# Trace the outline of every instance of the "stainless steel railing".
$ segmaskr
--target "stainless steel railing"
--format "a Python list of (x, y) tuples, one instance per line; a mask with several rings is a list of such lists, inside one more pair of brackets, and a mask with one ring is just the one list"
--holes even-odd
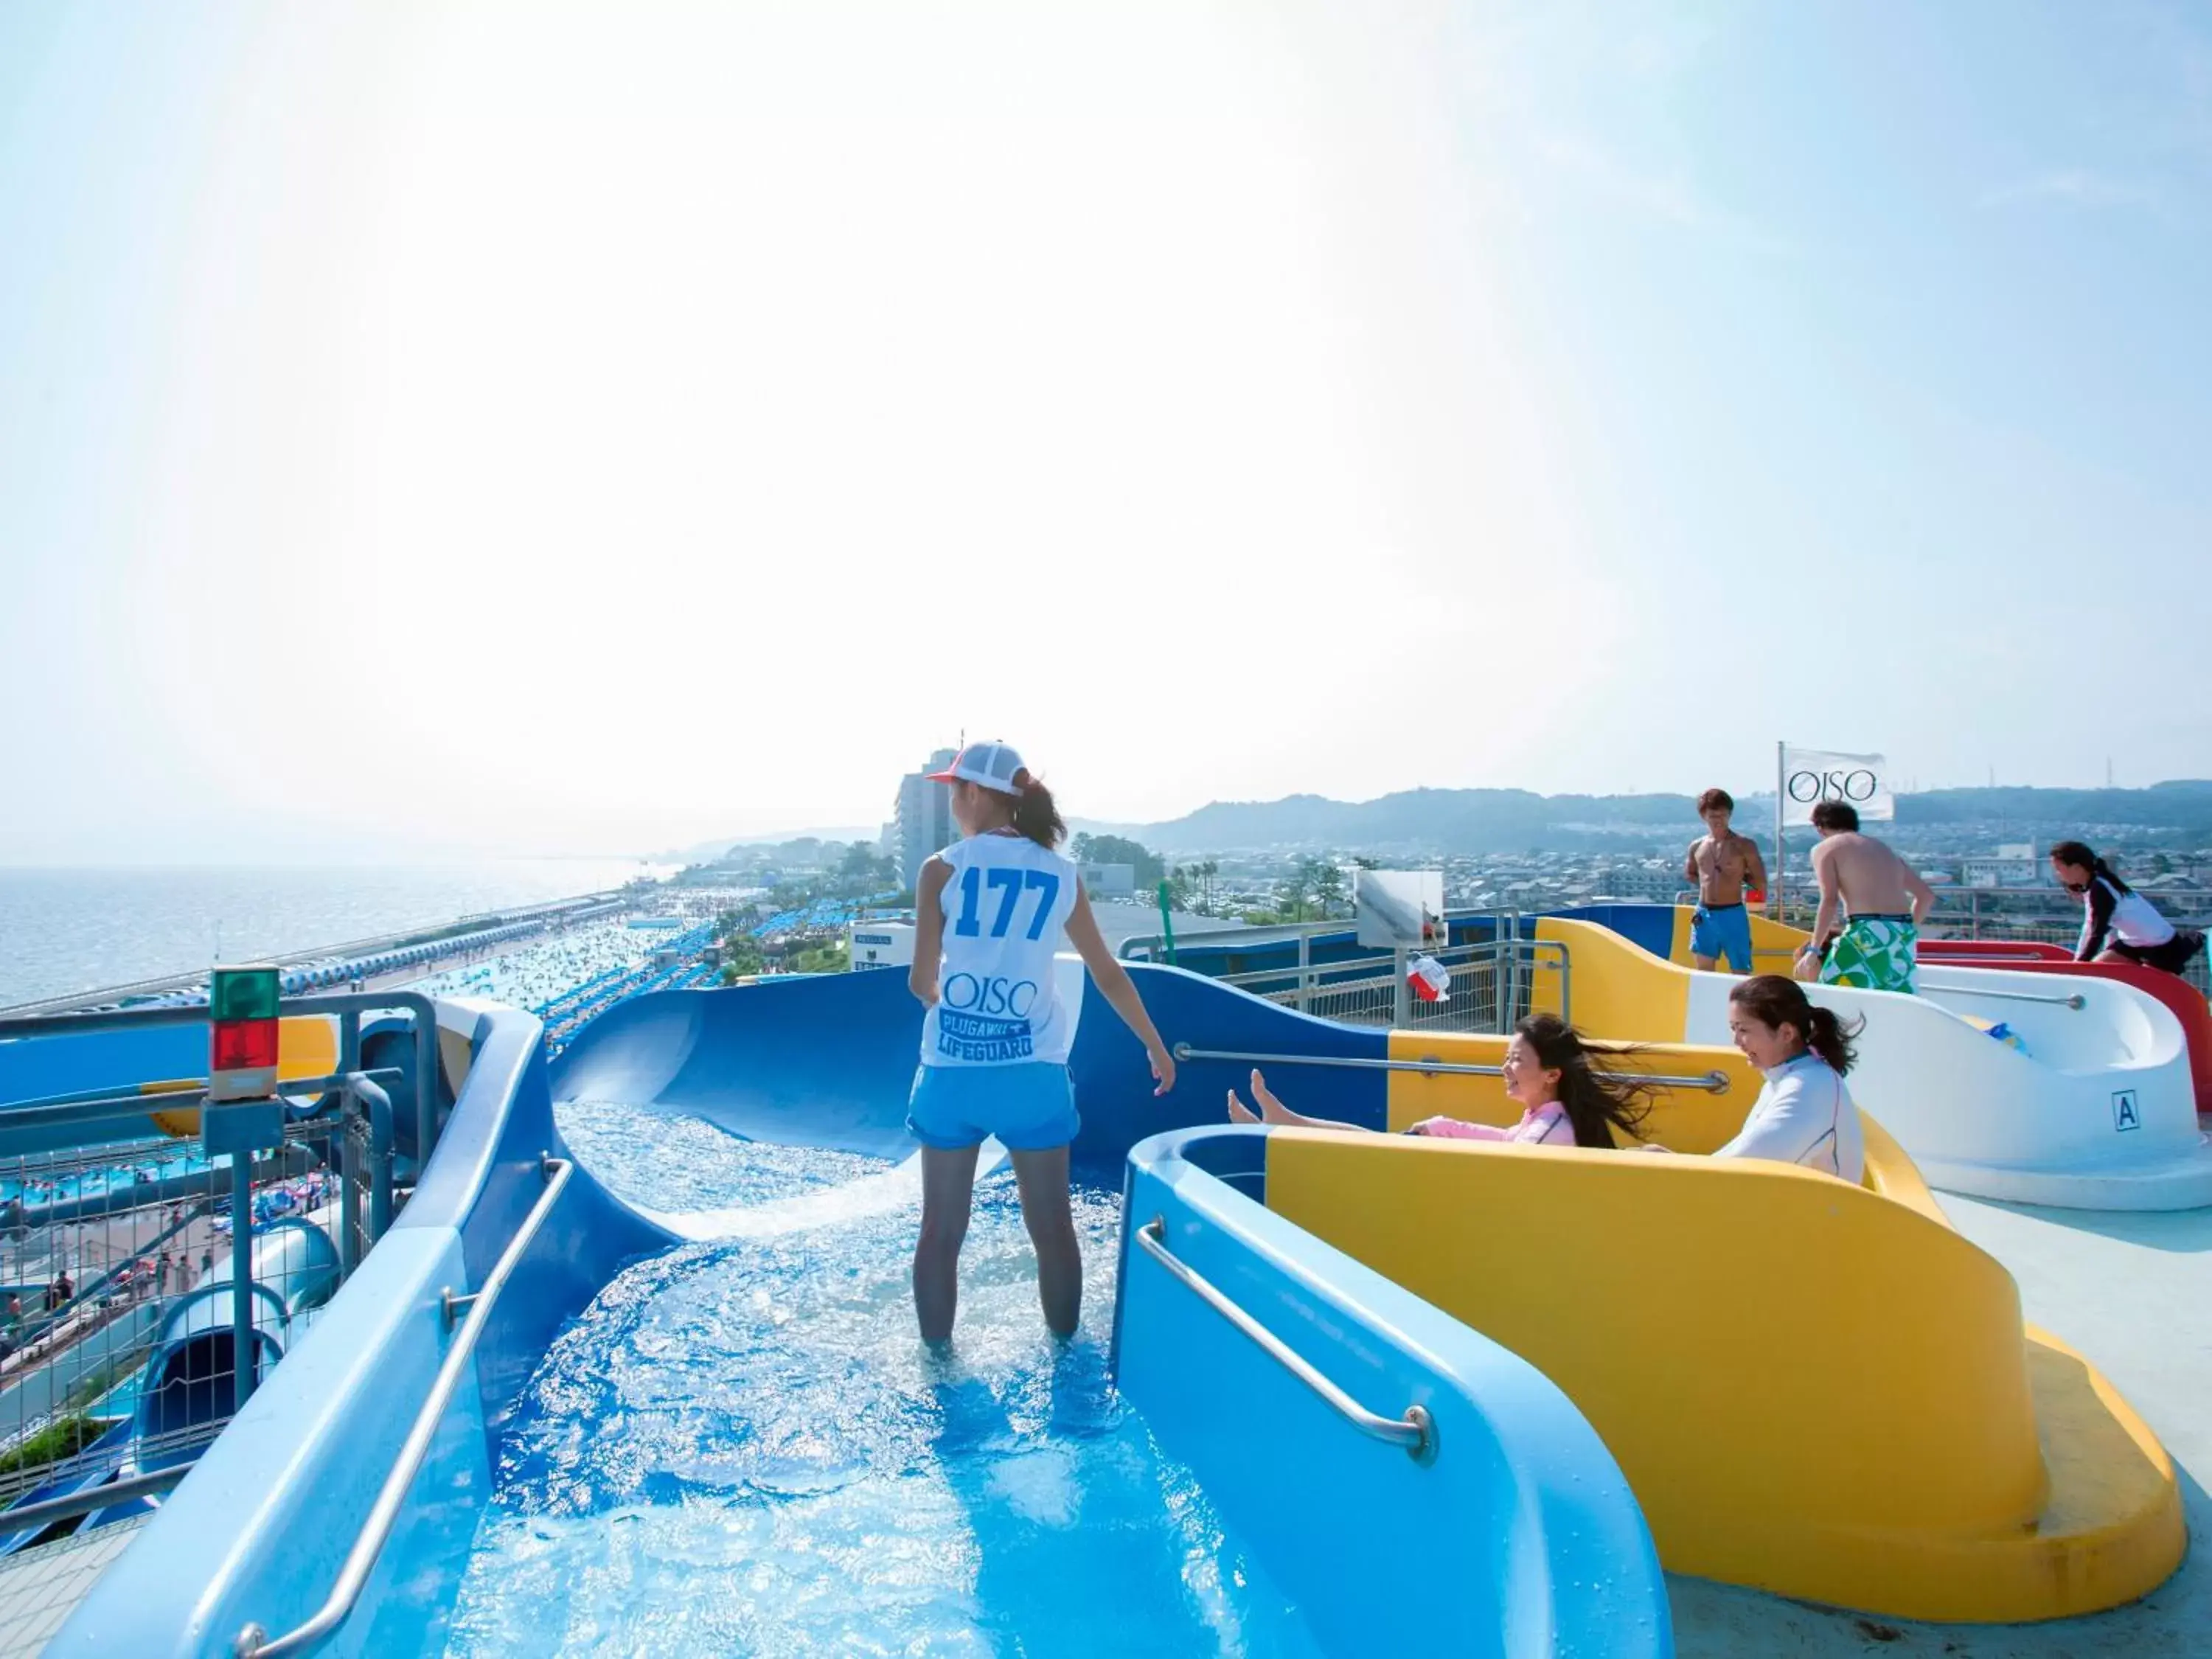
[[(1200, 1049), (1186, 1042), (1175, 1044), (1172, 1050), (1178, 1060), (1205, 1060), (1266, 1065), (1300, 1065), (1414, 1073), (1429, 1075), (1503, 1076), (1500, 1066), (1442, 1062), (1431, 1059), (1410, 1060)], [(1625, 1082), (1725, 1094), (1732, 1085), (1726, 1073), (1715, 1070), (1702, 1074), (1683, 1075), (1611, 1072), (1607, 1074)]]
[(459, 1297), (447, 1286), (441, 1291), (441, 1328), (451, 1329), (453, 1310), (465, 1305), (467, 1310), (437, 1374), (328, 1597), (310, 1620), (272, 1641), (258, 1622), (244, 1626), (232, 1644), (234, 1659), (270, 1659), (315, 1651), (351, 1617), (431, 1447), (441, 1420), (468, 1370), (471, 1356), (509, 1278), (574, 1173), (574, 1161), (541, 1154), (538, 1166), (547, 1182), (478, 1291)]
[(1369, 1411), (1217, 1287), (1175, 1255), (1165, 1245), (1165, 1218), (1157, 1216), (1137, 1232), (1137, 1242), (1148, 1255), (1324, 1401), (1362, 1434), (1404, 1449), (1418, 1465), (1431, 1465), (1438, 1453), (1437, 1431), (1431, 1414), (1420, 1404), (1409, 1405), (1401, 1417), (1393, 1419)]
[(1954, 995), (2062, 1006), (2080, 1012), (2087, 1006), (2086, 997), (2078, 994), (2063, 995), (1990, 990), (1967, 987), (1932, 986), (1923, 981), (1919, 984), (1919, 993), (1924, 996)]
[(1413, 998), (1407, 983), (1412, 951), (1312, 961), (1301, 937), (1299, 961), (1212, 976), (1217, 981), (1307, 1014), (1340, 1024), (1393, 1026), (1401, 1029), (1481, 1032), (1506, 1030), (1526, 1012), (1540, 975), (1556, 975), (1560, 1013), (1571, 1018), (1571, 963), (1564, 944), (1504, 934), (1497, 939), (1432, 948), (1427, 952), (1448, 970), (1451, 981), (1443, 1000), (1431, 1001)]
[[(402, 1011), (413, 1017), (418, 1168), (426, 1164), (437, 1139), (440, 1070), (436, 1006), (430, 998), (412, 991), (390, 991), (314, 995), (284, 999), (279, 1006), (283, 1017), (328, 1015), (338, 1018), (340, 1039), (339, 1074), (359, 1070), (360, 1022), (365, 1013)], [(0, 1018), (0, 1038), (66, 1035), (118, 1029), (207, 1024), (208, 1010), (202, 1006), (125, 1009), (106, 1013), (46, 1015), (21, 1018)], [(148, 1097), (163, 1106), (191, 1103), (190, 1096)], [(307, 1085), (287, 1083), (279, 1092), (304, 1092)], [(10, 1121), (28, 1123), (27, 1117)]]

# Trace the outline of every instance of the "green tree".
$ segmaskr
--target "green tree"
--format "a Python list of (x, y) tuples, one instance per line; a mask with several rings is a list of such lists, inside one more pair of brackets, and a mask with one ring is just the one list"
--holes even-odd
[(1342, 871), (1335, 864), (1314, 860), (1308, 866), (1307, 884), (1318, 907), (1321, 919), (1328, 919), (1340, 914), (1346, 899), (1346, 884)]
[(1291, 921), (1303, 921), (1307, 919), (1307, 910), (1311, 897), (1310, 866), (1302, 862), (1279, 884), (1274, 908), (1280, 919)]
[(725, 983), (733, 982), (739, 978), (758, 975), (765, 968), (765, 959), (758, 944), (746, 933), (739, 932), (724, 938), (721, 942), (722, 963), (721, 978)]
[(786, 960), (787, 969), (794, 973), (830, 973), (845, 971), (849, 966), (848, 945), (843, 939), (819, 940), (787, 953)]

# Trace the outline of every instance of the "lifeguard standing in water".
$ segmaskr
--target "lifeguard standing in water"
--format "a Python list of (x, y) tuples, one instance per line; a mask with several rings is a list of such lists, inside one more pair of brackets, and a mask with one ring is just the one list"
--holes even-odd
[(969, 1221), (980, 1144), (994, 1136), (1010, 1152), (1025, 1224), (1036, 1254), (1043, 1317), (1055, 1336), (1071, 1336), (1080, 1317), (1081, 1257), (1070, 1209), (1069, 1147), (1080, 1127), (1066, 1065), (1076, 1013), (1060, 997), (1054, 960), (1063, 931), (1109, 1002), (1146, 1048), (1159, 1093), (1173, 1086), (1176, 1066), (1128, 975), (1103, 940), (1073, 862), (1055, 850), (1066, 828), (1048, 791), (1009, 744), (969, 744), (935, 780), (950, 785), (951, 816), (963, 837), (926, 861), (917, 882), (915, 950), (909, 985), (927, 1009), (907, 1127), (922, 1146), (923, 1212), (912, 1275), (921, 1335), (933, 1345), (949, 1340), (957, 1303), (957, 1261)]

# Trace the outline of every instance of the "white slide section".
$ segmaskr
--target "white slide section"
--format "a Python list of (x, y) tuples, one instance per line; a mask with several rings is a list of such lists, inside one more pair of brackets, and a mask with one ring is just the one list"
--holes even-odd
[[(2199, 1127), (2182, 1029), (2167, 1007), (2130, 986), (2100, 979), (1923, 965), (1919, 996), (1808, 985), (1813, 1000), (1866, 1022), (1849, 1082), (1856, 1103), (1896, 1137), (1934, 1188), (2000, 1200), (2096, 1210), (2181, 1210), (2212, 1204), (2212, 1146)], [(1726, 1002), (1735, 978), (1717, 973), (1692, 973), (1686, 1035), (1689, 1042), (1729, 1042)], [(2026, 1045), (2025, 1053), (1993, 1038), (1972, 1019), (2008, 1025)]]

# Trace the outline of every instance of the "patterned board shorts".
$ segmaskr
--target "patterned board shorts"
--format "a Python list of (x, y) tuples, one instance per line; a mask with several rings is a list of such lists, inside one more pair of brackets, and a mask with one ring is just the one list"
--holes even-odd
[(1908, 916), (1867, 915), (1848, 917), (1824, 959), (1820, 975), (1821, 983), (1910, 994), (1917, 992), (1917, 927)]

